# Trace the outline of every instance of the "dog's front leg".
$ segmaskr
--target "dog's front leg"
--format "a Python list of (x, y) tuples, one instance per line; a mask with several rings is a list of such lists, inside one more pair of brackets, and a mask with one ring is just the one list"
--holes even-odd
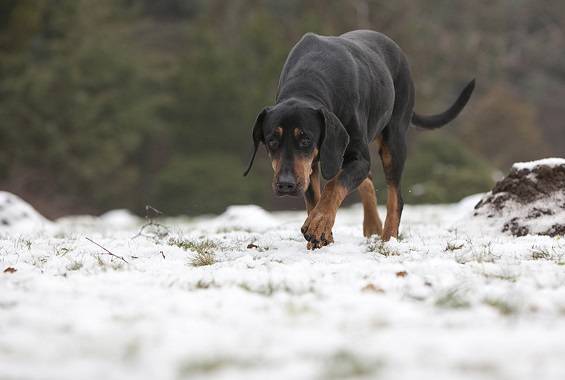
[(351, 191), (355, 190), (368, 175), (370, 163), (365, 160), (354, 160), (344, 164), (338, 175), (329, 181), (326, 185), (322, 193), (319, 201), (309, 214), (301, 230), (306, 240), (308, 241), (307, 248), (312, 249), (320, 248), (333, 242), (333, 236), (332, 229), (334, 224), (337, 211), (344, 199)]

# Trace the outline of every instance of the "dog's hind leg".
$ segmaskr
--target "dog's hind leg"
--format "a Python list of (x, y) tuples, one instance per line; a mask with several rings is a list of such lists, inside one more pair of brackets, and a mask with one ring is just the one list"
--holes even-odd
[(384, 169), (387, 186), (387, 213), (384, 228), (382, 234), (382, 240), (387, 241), (392, 237), (398, 238), (400, 220), (403, 208), (403, 200), (401, 192), (400, 183), (401, 177), (406, 155), (406, 151), (405, 142), (396, 142), (397, 145), (386, 143), (388, 142), (384, 141), (379, 151)]
[(410, 74), (406, 65), (406, 71), (395, 84), (395, 88), (396, 98), (392, 115), (388, 124), (382, 132), (382, 139), (379, 151), (384, 171), (387, 187), (387, 213), (384, 227), (382, 235), (382, 239), (386, 241), (393, 237), (398, 238), (400, 220), (404, 204), (402, 196), (400, 184), (406, 158), (407, 149), (406, 144), (407, 131), (409, 127), (414, 104), (414, 89), (410, 78)]
[(361, 184), (358, 188), (358, 190), (363, 206), (364, 211), (363, 230), (364, 237), (369, 237), (373, 235), (382, 235), (382, 223), (378, 215), (376, 194), (372, 180), (370, 175)]

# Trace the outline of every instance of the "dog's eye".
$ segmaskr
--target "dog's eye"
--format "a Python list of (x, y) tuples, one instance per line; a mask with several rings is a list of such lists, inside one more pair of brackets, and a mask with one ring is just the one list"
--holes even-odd
[(303, 137), (299, 142), (299, 146), (302, 148), (308, 148), (311, 144), (311, 140), (307, 137)]
[(279, 144), (279, 142), (277, 140), (273, 139), (271, 140), (269, 140), (268, 145), (270, 149), (274, 150), (278, 148)]

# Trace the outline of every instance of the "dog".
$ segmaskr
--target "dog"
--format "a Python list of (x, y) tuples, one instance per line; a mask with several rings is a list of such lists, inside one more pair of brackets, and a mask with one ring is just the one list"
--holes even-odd
[[(399, 227), (403, 206), (400, 182), (406, 158), (406, 137), (410, 124), (426, 129), (438, 128), (453, 120), (466, 105), (474, 89), (475, 80), (470, 81), (450, 108), (438, 115), (422, 116), (414, 111), (414, 87), (407, 58), (395, 42), (382, 33), (368, 30), (356, 30), (337, 36), (323, 36), (311, 33), (305, 34), (289, 53), (281, 72), (275, 104), (264, 109), (257, 116), (252, 132), (254, 150), (244, 176), (249, 174), (260, 143), (264, 144), (271, 159), (274, 172), (273, 191), (277, 196), (296, 196), (303, 194), (307, 210), (307, 218), (301, 229), (309, 250), (320, 248), (333, 242), (332, 230), (337, 210), (346, 196), (357, 188), (364, 208), (363, 236), (380, 235), (383, 241), (398, 237)], [(384, 228), (378, 214), (376, 194), (370, 173), (369, 144), (376, 142), (384, 171), (387, 187), (387, 212)], [(321, 192), (320, 175), (328, 182)]]

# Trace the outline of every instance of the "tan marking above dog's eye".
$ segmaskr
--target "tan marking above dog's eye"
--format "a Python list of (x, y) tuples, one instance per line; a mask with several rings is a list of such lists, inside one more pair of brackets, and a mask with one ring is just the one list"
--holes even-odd
[(303, 136), (304, 134), (304, 133), (301, 129), (297, 128), (294, 128), (293, 130), (293, 134), (296, 139), (297, 139)]
[(283, 128), (279, 126), (275, 128), (274, 133), (279, 136), (282, 136), (283, 132)]

